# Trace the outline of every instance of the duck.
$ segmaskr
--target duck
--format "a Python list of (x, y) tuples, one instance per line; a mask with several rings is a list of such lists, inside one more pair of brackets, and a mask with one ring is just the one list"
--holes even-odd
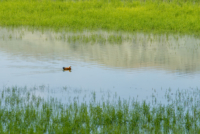
[(71, 70), (71, 66), (67, 67), (63, 67), (63, 70)]

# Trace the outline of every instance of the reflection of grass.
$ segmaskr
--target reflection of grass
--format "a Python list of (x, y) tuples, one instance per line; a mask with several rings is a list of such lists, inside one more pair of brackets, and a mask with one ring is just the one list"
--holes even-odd
[(200, 10), (198, 1), (194, 4), (195, 0), (185, 0), (174, 0), (171, 2), (159, 2), (159, 0), (155, 0), (153, 3), (151, 0), (145, 0), (146, 2), (139, 1), (135, 0), (131, 1), (127, 0), (123, 1), (117, 0), (104, 0), (100, 1), (96, 0), (80, 1), (52, 1), (48, 0), (42, 1), (38, 1), (30, 0), (32, 1), (19, 0), (15, 1), (10, 0), (6, 1), (0, 1), (0, 26), (21, 26), (46, 27), (55, 29), (68, 30), (82, 30), (86, 29), (95, 30), (102, 29), (106, 30), (125, 31), (148, 31), (165, 32), (169, 32), (198, 33), (200, 29), (200, 18), (199, 14)]
[(96, 43), (96, 42), (104, 44), (105, 43), (123, 44), (122, 43), (122, 38), (124, 38), (120, 35), (108, 35), (108, 37), (103, 36), (100, 34), (93, 34), (88, 36), (82, 35), (74, 35), (68, 36), (68, 40), (67, 41), (71, 43), (78, 42), (76, 41), (83, 43)]
[[(122, 100), (116, 96), (111, 102), (110, 100), (100, 101), (96, 100), (96, 93), (92, 92), (91, 101), (79, 103), (75, 98), (73, 102), (69, 102), (65, 104), (58, 102), (56, 98), (44, 99), (35, 95), (30, 91), (25, 88), (20, 89), (18, 88), (8, 88), (1, 90), (0, 105), (1, 103), (0, 112), (0, 132), (3, 133), (71, 133), (199, 133), (200, 129), (200, 112), (198, 99), (200, 92), (198, 89), (194, 89), (183, 91), (177, 91), (173, 96), (170, 90), (166, 90), (166, 99), (170, 102), (166, 105), (160, 104), (155, 104), (156, 98), (152, 98), (153, 103), (151, 104), (145, 101), (139, 102), (136, 100)], [(62, 94), (66, 92), (68, 94), (67, 88), (63, 89)]]

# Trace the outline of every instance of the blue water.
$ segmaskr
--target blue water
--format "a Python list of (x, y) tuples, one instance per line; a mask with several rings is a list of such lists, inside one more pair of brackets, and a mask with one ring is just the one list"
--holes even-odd
[[(151, 43), (147, 40), (145, 41), (144, 35), (142, 33), (140, 39), (133, 41), (124, 41), (121, 45), (117, 45), (108, 43), (103, 45), (99, 43), (85, 44), (80, 42), (72, 43), (68, 43), (62, 40), (57, 40), (42, 33), (33, 33), (26, 31), (27, 33), (21, 39), (15, 38), (10, 39), (5, 37), (11, 34), (14, 36), (19, 34), (12, 31), (5, 33), (5, 29), (2, 29), (0, 36), (5, 34), (4, 38), (0, 37), (0, 87), (6, 87), (17, 86), (21, 87), (25, 86), (30, 87), (44, 85), (55, 89), (64, 87), (68, 87), (76, 89), (96, 91), (102, 91), (100, 90), (115, 92), (119, 95), (125, 98), (138, 96), (144, 99), (152, 94), (156, 90), (158, 96), (164, 95), (164, 90), (170, 88), (174, 91), (178, 89), (184, 89), (200, 87), (200, 60), (199, 39), (185, 36), (176, 41), (172, 35), (171, 40), (158, 42), (161, 39), (157, 39)], [(62, 70), (62, 66), (72, 66), (72, 72)], [(178, 48), (177, 42), (181, 46)], [(140, 42), (142, 38), (144, 41)], [(165, 37), (159, 37), (162, 39)]]

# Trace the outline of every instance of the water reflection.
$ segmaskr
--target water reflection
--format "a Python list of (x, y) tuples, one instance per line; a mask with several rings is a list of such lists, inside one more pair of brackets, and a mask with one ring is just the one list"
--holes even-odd
[(63, 70), (63, 72), (73, 72), (70, 70)]
[[(1, 85), (38, 85), (42, 84), (54, 86), (67, 86), (88, 89), (103, 89), (116, 91), (127, 95), (138, 93), (150, 94), (149, 89), (168, 88), (170, 87), (177, 88), (199, 87), (200, 69), (200, 40), (192, 36), (166, 35), (159, 35), (136, 33), (132, 34), (126, 33), (115, 33), (102, 31), (94, 32), (70, 33), (58, 33), (46, 31), (41, 32), (37, 31), (30, 31), (23, 29), (17, 29), (9, 30), (1, 27), (0, 32), (0, 48), (1, 78), (0, 76)], [(73, 66), (73, 71), (63, 73), (62, 68), (64, 66), (69, 66)]]
[[(6, 29), (1, 29), (1, 37), (1, 45), (1, 51), (8, 53), (12, 56), (19, 56), (25, 60), (36, 60), (52, 62), (56, 63), (57, 60), (67, 60), (82, 61), (104, 66), (111, 68), (137, 69), (138, 68), (147, 67), (167, 70), (173, 72), (173, 73), (178, 71), (181, 73), (194, 73), (200, 70), (200, 53), (200, 49), (198, 49), (200, 45), (200, 40), (193, 37), (188, 36), (160, 35), (146, 35), (138, 33), (134, 35), (128, 35), (129, 39), (127, 40), (123, 40), (121, 44), (114, 44), (97, 42), (91, 43), (89, 40), (88, 43), (80, 42), (84, 40), (79, 34), (65, 33), (65, 38), (70, 37), (74, 37), (76, 40), (70, 43), (67, 41), (62, 39), (55, 39), (63, 34), (58, 33), (44, 32), (45, 33), (23, 31), (24, 35), (19, 39), (13, 38), (10, 40), (9, 36), (16, 37), (20, 35), (18, 31), (6, 31)], [(105, 38), (108, 38), (114, 35), (104, 32), (90, 33), (82, 33), (82, 36), (105, 35)], [(80, 38), (76, 39), (77, 36), (80, 36)]]

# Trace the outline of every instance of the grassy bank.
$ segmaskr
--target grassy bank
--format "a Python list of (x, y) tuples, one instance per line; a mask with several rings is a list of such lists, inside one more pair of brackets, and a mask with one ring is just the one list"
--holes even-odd
[(138, 1), (121, 1), (117, 0), (113, 1), (99, 1), (95, 0), (83, 1), (69, 1), (65, 2), (61, 1), (27, 1), (21, 0), (15, 1), (10, 0), (6, 1), (0, 1), (0, 26), (24, 26), (44, 28), (52, 28), (55, 30), (77, 30), (79, 31), (87, 29), (90, 30), (97, 30), (101, 29), (105, 30), (124, 31), (132, 31), (167, 32), (196, 33), (199, 33), (200, 29), (200, 6), (198, 2), (192, 1), (184, 1), (160, 2), (158, 1), (152, 2), (148, 0), (146, 2)]
[[(177, 90), (173, 96), (170, 90), (166, 90), (165, 96), (169, 103), (167, 105), (156, 103), (156, 98), (152, 97), (152, 104), (146, 101), (140, 102), (134, 99), (125, 100), (115, 97), (114, 101), (107, 100), (97, 101), (96, 99), (96, 95), (93, 91), (91, 100), (87, 102), (75, 100), (74, 98), (72, 102), (62, 103), (53, 98), (44, 99), (34, 94), (38, 89), (34, 88), (32, 89), (13, 87), (15, 88), (6, 88), (0, 90), (1, 95), (0, 98), (1, 105), (0, 110), (0, 133), (57, 133), (122, 133), (200, 133), (200, 112), (198, 99), (200, 94), (200, 90), (196, 89), (182, 90), (184, 91)], [(67, 94), (69, 93), (66, 88), (62, 92), (62, 94)], [(46, 92), (46, 96), (48, 96), (48, 92)]]

